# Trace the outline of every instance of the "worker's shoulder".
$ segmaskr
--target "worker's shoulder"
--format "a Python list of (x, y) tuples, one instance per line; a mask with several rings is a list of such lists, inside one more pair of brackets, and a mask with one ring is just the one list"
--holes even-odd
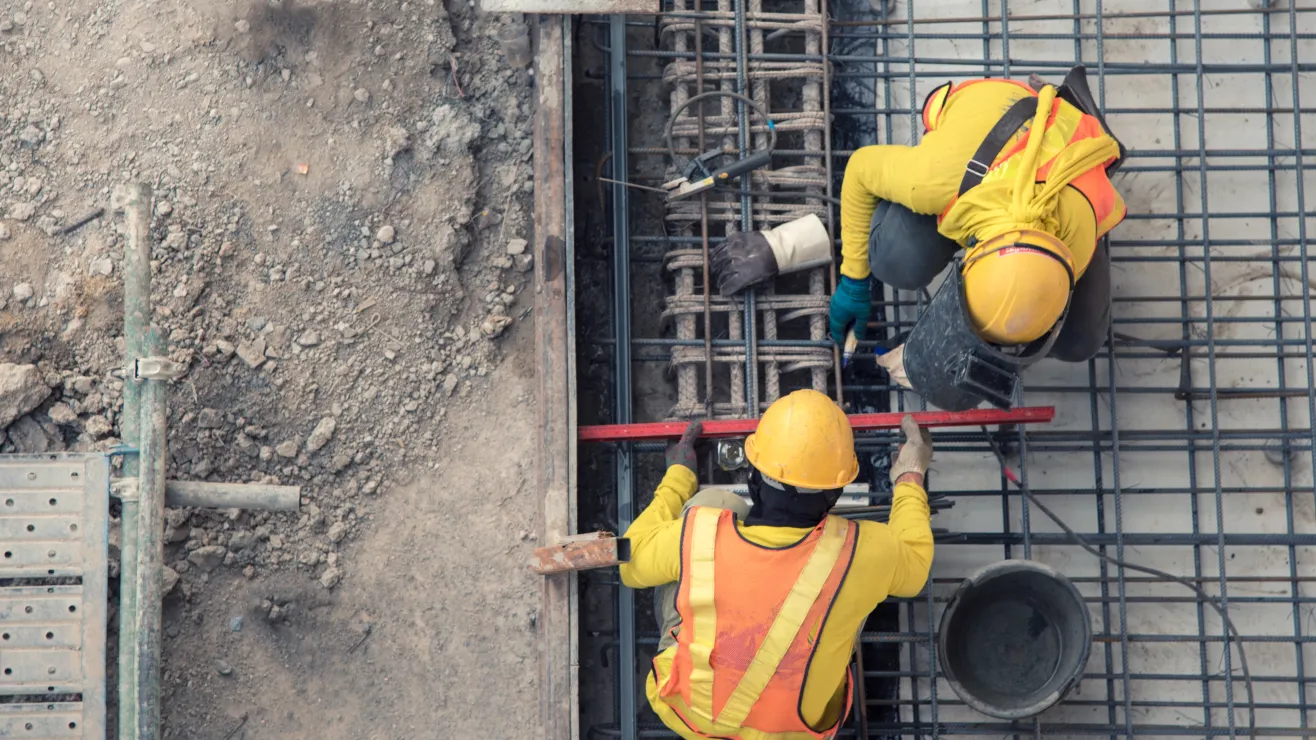
[(873, 521), (858, 521), (854, 522), (858, 527), (856, 542), (856, 557), (879, 557), (895, 545), (896, 540), (890, 528), (885, 523)]

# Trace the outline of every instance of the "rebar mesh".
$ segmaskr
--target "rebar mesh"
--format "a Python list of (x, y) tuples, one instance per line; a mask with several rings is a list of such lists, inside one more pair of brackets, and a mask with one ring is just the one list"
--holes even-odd
[[(897, 3), (891, 16), (863, 1), (814, 8), (815, 25), (807, 6), (716, 4), (667, 5), (661, 46), (629, 49), (630, 58), (663, 60), (662, 74), (634, 67), (625, 84), (637, 87), (668, 79), (675, 104), (698, 86), (693, 34), (706, 27), (718, 42), (704, 45), (703, 74), (710, 85), (734, 85), (738, 63), (751, 90), (768, 88), (777, 115), (777, 73), (829, 92), (833, 145), (802, 115), (798, 137), (782, 140), (771, 172), (759, 173), (744, 190), (795, 188), (825, 195), (829, 168), (838, 178), (850, 149), (870, 143), (914, 143), (920, 134), (917, 107), (931, 88), (948, 80), (1037, 74), (1054, 83), (1074, 64), (1085, 64), (1111, 127), (1131, 151), (1115, 183), (1129, 205), (1129, 218), (1111, 234), (1115, 322), (1107, 349), (1087, 364), (1044, 362), (1025, 374), (1024, 404), (1056, 406), (1057, 420), (1044, 428), (1010, 432), (1020, 475), (1042, 501), (1103, 553), (1188, 578), (1221, 602), (1239, 630), (1252, 674), (1258, 736), (1312, 737), (1309, 693), (1316, 678), (1316, 510), (1312, 474), (1316, 452), (1309, 230), (1314, 216), (1306, 198), (1316, 166), (1316, 7), (1289, 0), (1259, 10), (1241, 0), (944, 0)], [(933, 521), (959, 536), (940, 539), (929, 586), (918, 599), (891, 599), (876, 612), (862, 636), (864, 722), (870, 737), (1245, 737), (1251, 734), (1246, 688), (1225, 626), (1205, 601), (1178, 584), (1126, 571), (1089, 555), (1009, 486), (984, 440), (969, 431), (934, 435), (938, 449), (929, 488), (957, 502)], [(711, 296), (714, 333), (705, 342), (700, 205), (695, 201), (667, 211), (668, 232), (629, 234), (636, 248), (657, 247), (677, 286), (665, 309), (677, 321), (674, 335), (635, 338), (633, 362), (673, 362), (681, 415), (743, 415), (748, 397), (762, 404), (799, 386), (835, 391), (821, 270), (798, 293), (768, 292), (753, 307)], [(1096, 636), (1083, 681), (1069, 699), (1035, 719), (1011, 724), (969, 710), (944, 681), (936, 653), (936, 626), (947, 598), (964, 575), (1002, 558), (1032, 558), (1068, 574), (1087, 598)], [(638, 710), (595, 736), (671, 737), (647, 708), (642, 683), (658, 636), (645, 606), (615, 636), (638, 650), (629, 675)], [(827, 202), (734, 195), (709, 198), (709, 222), (735, 229), (757, 227)], [(844, 385), (850, 408), (919, 408), (919, 399), (871, 379)], [(889, 334), (911, 327), (922, 300), (917, 294), (886, 290), (874, 307)], [(708, 141), (744, 150), (750, 115), (734, 106), (704, 120)], [(657, 481), (656, 447), (634, 446), (640, 461), (631, 480), (643, 506)], [(640, 135), (627, 143), (633, 161), (666, 155), (660, 143)], [(888, 455), (892, 438), (862, 438), (861, 457)], [(719, 369), (711, 396), (699, 379), (710, 352)], [(677, 145), (690, 155), (698, 149), (693, 121)], [(783, 88), (783, 107), (812, 115), (812, 109)], [(774, 181), (789, 165), (802, 181)], [(860, 733), (858, 712), (841, 736)], [(828, 40), (826, 60), (808, 39)], [(743, 54), (732, 37), (740, 27), (746, 40)], [(760, 367), (766, 388), (753, 393)]]

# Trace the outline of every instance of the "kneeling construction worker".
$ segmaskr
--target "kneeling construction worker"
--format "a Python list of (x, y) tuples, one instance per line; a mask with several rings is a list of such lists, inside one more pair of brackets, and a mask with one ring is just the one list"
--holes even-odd
[(896, 382), (922, 393), (930, 403), (951, 410), (971, 408), (984, 399), (1008, 406), (1015, 371), (1047, 355), (1068, 362), (1086, 361), (1097, 353), (1108, 336), (1111, 298), (1110, 256), (1102, 237), (1124, 218), (1126, 206), (1109, 179), (1124, 155), (1093, 101), (1081, 67), (1071, 71), (1060, 89), (1038, 83), (1041, 91), (1012, 80), (986, 79), (939, 87), (926, 98), (922, 114), (927, 133), (917, 146), (869, 146), (856, 151), (847, 163), (842, 192), (842, 276), (829, 308), (832, 339), (841, 344), (848, 326), (862, 340), (870, 313), (870, 276), (898, 289), (924, 289), (952, 261), (956, 265), (904, 343), (878, 359)]
[(890, 472), (896, 488), (889, 523), (853, 522), (828, 513), (858, 471), (852, 429), (843, 411), (825, 394), (803, 389), (772, 403), (744, 447), (752, 468), (749, 488), (753, 506), (726, 490), (697, 491), (695, 441), (702, 429), (696, 421), (667, 453), (667, 472), (651, 503), (626, 532), (632, 547), (631, 561), (619, 567), (625, 587), (655, 588), (655, 613), (662, 635), (645, 690), (653, 708), (666, 725), (683, 738), (735, 738), (740, 740), (833, 737), (849, 712), (853, 679), (848, 669), (857, 634), (871, 611), (889, 595), (913, 598), (925, 586), (934, 552), (924, 475), (932, 455), (931, 437), (906, 416), (902, 425), (906, 440)]
[[(912, 387), (934, 405), (952, 411), (972, 408), (985, 400), (1008, 408), (1021, 369), (1047, 356), (1070, 362), (1090, 360), (1106, 341), (1110, 322), (1111, 284), (1109, 251), (1102, 238), (1123, 219), (1127, 209), (1109, 178), (1123, 160), (1123, 148), (1111, 134), (1088, 89), (1083, 67), (1076, 67), (1058, 89), (1037, 81), (1039, 90), (1012, 80), (982, 79), (936, 88), (924, 101), (922, 116), (927, 133), (917, 146), (885, 145), (860, 148), (847, 163), (841, 197), (842, 260), (840, 281), (828, 307), (832, 340), (843, 344), (848, 328), (864, 340), (871, 311), (871, 277), (898, 289), (922, 290), (952, 262), (953, 268), (907, 338), (877, 360), (901, 386)], [(732, 234), (713, 250), (712, 267), (724, 296), (758, 284), (776, 275), (830, 261), (831, 241), (815, 216), (768, 231)]]

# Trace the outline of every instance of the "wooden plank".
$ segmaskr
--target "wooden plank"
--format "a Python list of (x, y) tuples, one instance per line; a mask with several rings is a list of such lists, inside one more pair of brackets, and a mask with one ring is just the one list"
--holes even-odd
[(566, 14), (655, 14), (660, 11), (660, 0), (482, 0), (479, 5), (484, 12), (515, 13)]
[[(569, 260), (568, 239), (567, 147), (569, 104), (566, 44), (569, 37), (563, 32), (570, 19), (542, 15), (535, 26), (538, 97), (534, 126), (535, 214), (534, 222), (535, 346), (539, 435), (536, 475), (541, 496), (541, 541), (556, 542), (572, 534), (575, 525), (573, 456), (575, 439), (572, 410), (574, 405), (569, 312), (573, 310), (569, 300), (567, 274), (573, 267)], [(538, 621), (541, 659), (539, 698), (541, 737), (547, 740), (579, 740), (576, 671), (578, 648), (575, 621), (576, 574), (566, 573), (544, 577), (541, 614)]]
[(534, 572), (543, 575), (610, 567), (629, 562), (630, 544), (628, 538), (619, 538), (608, 532), (595, 532), (571, 536), (561, 542), (536, 549), (528, 567)]

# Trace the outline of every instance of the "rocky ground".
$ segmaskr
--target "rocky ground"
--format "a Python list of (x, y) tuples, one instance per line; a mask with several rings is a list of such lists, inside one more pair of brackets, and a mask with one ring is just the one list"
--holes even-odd
[(529, 311), (532, 75), (507, 66), (492, 35), (512, 18), (480, 14), (466, 2), (115, 0), (0, 4), (0, 421), (4, 453), (104, 450), (116, 445), (122, 406), (122, 238), (108, 209), (111, 191), (121, 182), (147, 182), (154, 187), (153, 320), (188, 373), (170, 389), (169, 477), (178, 479), (293, 484), (303, 487), (300, 514), (171, 509), (167, 519), (166, 729), (177, 738), (451, 738), (456, 727), (507, 737), (522, 733), (533, 709), (535, 583), (522, 567), (537, 513), (518, 499), (532, 458)]

